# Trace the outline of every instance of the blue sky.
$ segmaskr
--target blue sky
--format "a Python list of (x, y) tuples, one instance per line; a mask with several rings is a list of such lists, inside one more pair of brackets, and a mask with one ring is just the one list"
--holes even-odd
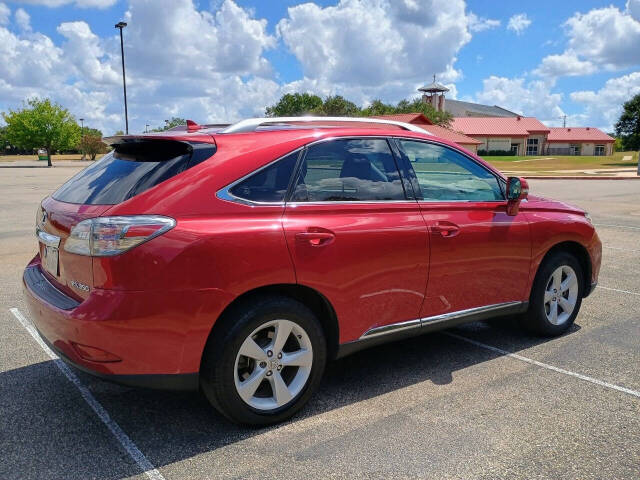
[(17, 107), (28, 96), (49, 96), (106, 133), (111, 133), (123, 124), (118, 37), (113, 25), (123, 18), (131, 24), (125, 30), (131, 130), (143, 130), (146, 124), (155, 125), (174, 115), (204, 121), (230, 121), (260, 113), (286, 91), (311, 91), (321, 95), (340, 94), (363, 104), (377, 97), (390, 102), (416, 95), (416, 87), (431, 80), (433, 73), (451, 89), (450, 97), (502, 106), (556, 125), (566, 114), (568, 123), (610, 129), (620, 111), (621, 103), (640, 90), (640, 0), (503, 2), (472, 0), (354, 0), (303, 2), (292, 0), (29, 0), (20, 2), (0, 0), (0, 53), (6, 60), (0, 68), (0, 110)]

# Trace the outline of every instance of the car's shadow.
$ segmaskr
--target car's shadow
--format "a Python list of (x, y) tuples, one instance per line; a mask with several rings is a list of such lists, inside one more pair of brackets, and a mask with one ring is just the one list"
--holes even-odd
[[(0, 374), (0, 447), (4, 458), (17, 460), (17, 465), (24, 467), (5, 471), (0, 465), (0, 478), (120, 478), (140, 473), (139, 469), (119, 448), (109, 432), (87, 407), (85, 430), (69, 432), (66, 427), (77, 430), (78, 405), (85, 406), (67, 380), (59, 374), (53, 362), (43, 362)], [(158, 391), (124, 387), (105, 382), (78, 372), (78, 376), (149, 460), (158, 467), (193, 457), (265, 432), (278, 427), (251, 429), (231, 424), (212, 409), (202, 394)], [(438, 386), (454, 381), (454, 372), (499, 357), (500, 353), (475, 346), (441, 333), (433, 333), (368, 349), (329, 364), (321, 386), (309, 403), (291, 422), (295, 422), (421, 382), (429, 381)], [(515, 352), (548, 341), (525, 333), (509, 318), (470, 324), (450, 331)], [(567, 336), (581, 328), (574, 324)]]

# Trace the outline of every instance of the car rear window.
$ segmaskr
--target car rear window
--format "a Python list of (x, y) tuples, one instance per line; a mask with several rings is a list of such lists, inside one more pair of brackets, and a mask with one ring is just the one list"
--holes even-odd
[(94, 164), (83, 170), (66, 182), (52, 195), (54, 199), (64, 202), (82, 204), (117, 204), (129, 199), (162, 182), (211, 157), (216, 151), (215, 145), (204, 143), (191, 143), (166, 140), (147, 140), (143, 141), (134, 141), (115, 145), (115, 149)]

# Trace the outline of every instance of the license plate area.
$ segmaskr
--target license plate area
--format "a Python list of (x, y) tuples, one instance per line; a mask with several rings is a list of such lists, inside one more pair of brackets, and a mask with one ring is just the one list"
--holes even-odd
[(59, 267), (59, 249), (56, 247), (45, 245), (43, 245), (43, 249), (42, 264), (44, 269), (51, 274), (56, 277), (58, 277)]

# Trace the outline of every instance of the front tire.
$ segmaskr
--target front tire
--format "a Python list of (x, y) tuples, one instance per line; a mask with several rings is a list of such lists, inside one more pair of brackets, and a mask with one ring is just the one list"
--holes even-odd
[(248, 425), (261, 426), (280, 422), (294, 415), (308, 400), (320, 382), (326, 362), (327, 349), (325, 336), (319, 322), (311, 310), (296, 300), (278, 296), (266, 296), (252, 299), (235, 307), (222, 318), (210, 336), (203, 357), (201, 372), (201, 385), (206, 397), (218, 411), (234, 422)]
[(546, 336), (558, 336), (568, 330), (574, 322), (580, 308), (583, 295), (583, 272), (580, 264), (574, 256), (566, 252), (556, 252), (544, 260), (536, 276), (530, 297), (529, 308), (522, 319), (523, 326), (534, 333)]

